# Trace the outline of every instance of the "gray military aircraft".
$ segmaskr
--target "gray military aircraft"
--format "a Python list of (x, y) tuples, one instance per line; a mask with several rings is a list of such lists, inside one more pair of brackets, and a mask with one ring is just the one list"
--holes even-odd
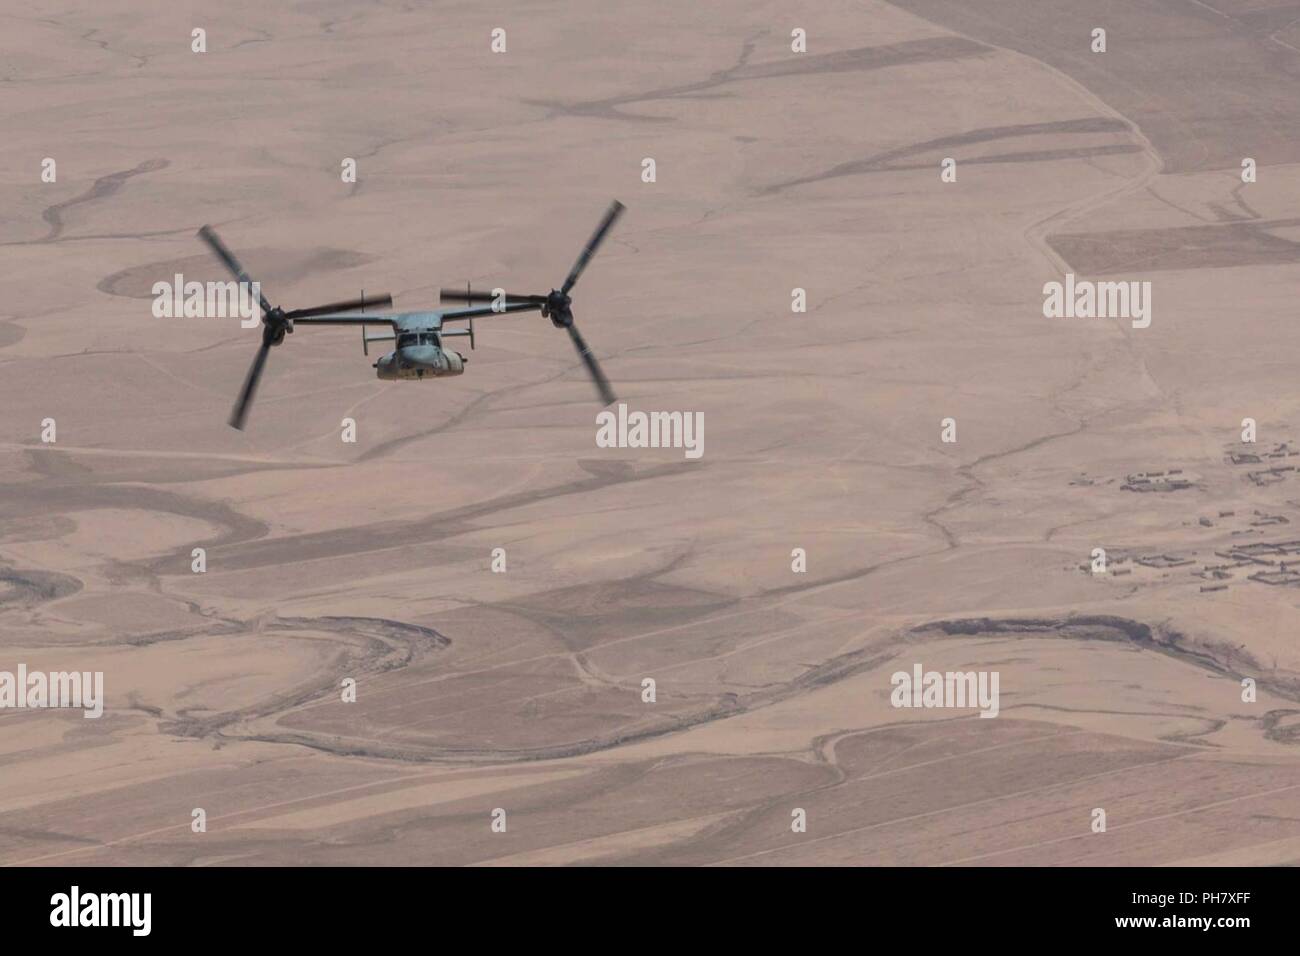
[[(424, 379), (463, 374), (468, 359), (461, 353), (444, 347), (445, 338), (468, 337), (471, 350), (475, 344), (473, 321), (476, 317), (538, 310), (558, 328), (565, 328), (590, 375), (605, 406), (617, 399), (604, 373), (574, 323), (570, 292), (625, 206), (614, 201), (560, 287), (542, 295), (515, 295), (505, 293), (442, 289), (439, 296), (443, 302), (464, 300), (466, 307), (387, 314), (364, 312), (367, 307), (385, 308), (392, 304), (391, 296), (385, 295), (290, 311), (274, 306), (261, 296), (262, 341), (232, 411), (229, 424), (238, 430), (243, 428), (271, 347), (281, 344), (297, 324), (362, 326), (363, 353), (368, 355), (370, 342), (395, 341), (396, 347), (372, 364), (380, 380)], [(197, 234), (240, 282), (253, 286), (245, 270), (210, 226), (203, 226)], [(367, 325), (389, 325), (388, 333), (371, 336), (364, 330)], [(447, 323), (466, 321), (466, 328), (447, 328)]]

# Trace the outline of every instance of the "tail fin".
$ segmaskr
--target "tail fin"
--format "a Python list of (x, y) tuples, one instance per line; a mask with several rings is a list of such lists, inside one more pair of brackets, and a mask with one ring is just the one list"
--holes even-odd
[(361, 326), (363, 339), (363, 353), (368, 356), (368, 346), (370, 342), (383, 341), (392, 341), (396, 339), (395, 332), (382, 333), (374, 335), (368, 335), (366, 330), (367, 326)]

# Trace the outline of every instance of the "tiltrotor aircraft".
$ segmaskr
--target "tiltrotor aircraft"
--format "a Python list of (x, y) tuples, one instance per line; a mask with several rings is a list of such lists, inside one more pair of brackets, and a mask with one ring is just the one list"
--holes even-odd
[[(367, 355), (370, 342), (395, 341), (396, 347), (373, 363), (378, 378), (385, 380), (420, 379), (463, 374), (467, 360), (463, 354), (444, 347), (444, 338), (466, 336), (474, 349), (474, 317), (538, 310), (558, 328), (565, 328), (595, 384), (602, 403), (607, 405), (617, 400), (606, 377), (574, 322), (570, 292), (625, 206), (614, 201), (561, 286), (543, 295), (515, 295), (507, 293), (441, 289), (441, 301), (466, 301), (466, 307), (427, 311), (382, 314), (351, 310), (391, 306), (392, 298), (386, 295), (288, 311), (271, 305), (264, 296), (260, 297), (262, 341), (232, 411), (228, 424), (242, 430), (271, 348), (282, 343), (297, 324), (362, 325), (363, 352)], [(246, 271), (210, 226), (203, 226), (197, 234), (240, 282), (253, 286)], [(373, 336), (366, 334), (365, 325), (389, 325), (388, 333)], [(467, 321), (464, 328), (446, 328), (448, 322)]]

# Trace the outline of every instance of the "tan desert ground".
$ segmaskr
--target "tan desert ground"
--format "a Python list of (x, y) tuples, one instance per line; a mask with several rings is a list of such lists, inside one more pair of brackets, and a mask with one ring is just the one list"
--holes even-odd
[[(11, 865), (552, 864), (1152, 865), (1300, 863), (1300, 8), (1255, 0), (728, 0), (662, 3), (45, 0), (5, 6), (0, 30), (0, 671), (103, 672), (103, 717), (72, 709), (0, 709), (0, 863)], [(244, 432), (225, 423), (260, 336), (234, 318), (155, 318), (154, 283), (229, 279), (195, 232), (211, 223), (276, 305), (293, 308), (389, 291), (398, 310), (436, 309), (440, 286), (543, 292), (558, 285), (611, 199), (628, 208), (572, 293), (578, 322), (628, 409), (703, 415), (703, 452), (597, 445), (598, 400), (566, 334), (537, 313), (479, 319), (466, 375), (435, 381), (378, 381), (355, 328), (299, 328), (275, 349)], [(1150, 283), (1150, 320), (1045, 316), (1045, 286), (1069, 275), (1078, 281)], [(998, 675), (999, 709), (895, 707), (893, 674), (926, 671)]]

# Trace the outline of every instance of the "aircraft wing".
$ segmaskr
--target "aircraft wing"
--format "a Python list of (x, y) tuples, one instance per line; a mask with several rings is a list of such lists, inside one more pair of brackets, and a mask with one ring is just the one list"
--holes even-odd
[(392, 325), (403, 319), (419, 314), (417, 313), (343, 313), (297, 318), (293, 320), (294, 325), (307, 324), (336, 325)]
[(443, 322), (491, 316), (500, 314), (533, 311), (541, 309), (541, 303), (521, 302), (507, 302), (498, 307), (494, 307), (491, 303), (457, 309), (441, 310), (439, 314)]

